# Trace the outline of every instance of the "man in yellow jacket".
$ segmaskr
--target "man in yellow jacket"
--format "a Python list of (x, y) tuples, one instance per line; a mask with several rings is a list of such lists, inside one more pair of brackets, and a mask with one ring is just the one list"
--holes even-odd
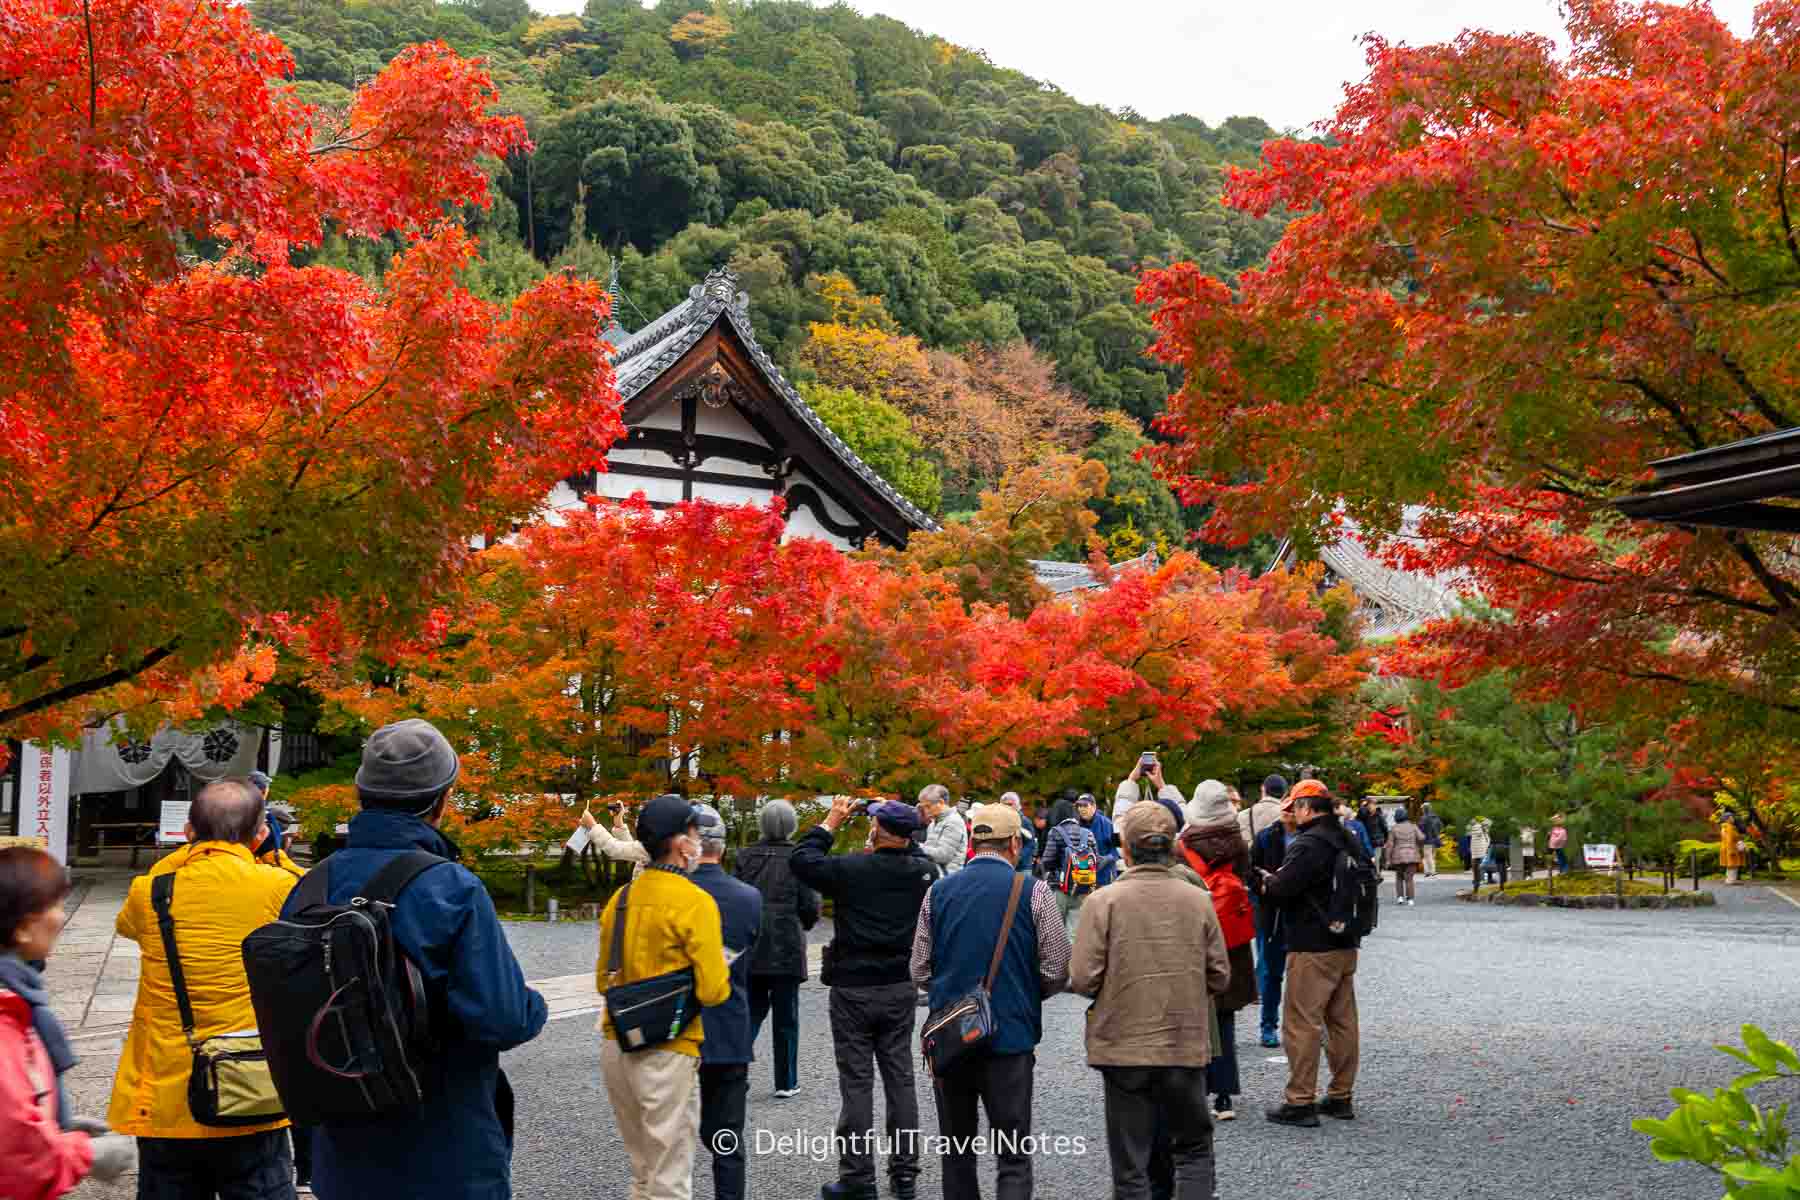
[[(640, 810), (636, 836), (651, 856), (651, 865), (629, 885), (620, 969), (616, 979), (607, 974), (620, 893), (614, 895), (600, 917), (599, 990), (692, 967), (698, 1006), (717, 1006), (730, 996), (730, 983), (723, 945), (721, 915), (714, 899), (685, 876), (699, 855), (698, 816), (685, 798), (672, 794), (655, 797)], [(691, 1194), (691, 1174), (699, 1124), (698, 1057), (704, 1033), (699, 1015), (676, 1037), (656, 1047), (623, 1053), (610, 1014), (603, 1017), (602, 1073), (630, 1164), (632, 1197), (644, 1200), (686, 1200)]]
[(170, 907), (188, 993), (194, 1011), (196, 1040), (255, 1028), (256, 1021), (241, 956), (241, 941), (253, 930), (276, 919), (298, 876), (291, 870), (256, 862), (255, 849), (268, 837), (264, 800), (247, 782), (226, 779), (207, 785), (192, 801), (187, 844), (135, 880), (115, 924), (118, 935), (136, 941), (141, 951), (141, 971), (132, 1023), (122, 1053), (107, 1118), (112, 1130), (139, 1138), (140, 1166), (137, 1200), (180, 1200), (217, 1195), (222, 1200), (291, 1200), (295, 1192), (286, 1120), (250, 1127), (222, 1128), (198, 1124), (189, 1108), (188, 1091), (192, 1062), (151, 897), (153, 879), (173, 873), (177, 879)]

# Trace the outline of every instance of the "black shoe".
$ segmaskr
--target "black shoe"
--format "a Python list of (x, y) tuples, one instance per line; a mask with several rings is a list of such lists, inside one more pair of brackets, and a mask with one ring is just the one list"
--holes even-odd
[(1354, 1120), (1355, 1116), (1352, 1100), (1328, 1098), (1317, 1104), (1317, 1114), (1343, 1120)]
[(916, 1200), (916, 1177), (912, 1175), (891, 1174), (889, 1180), (889, 1191), (893, 1200)]
[(1294, 1105), (1285, 1103), (1265, 1110), (1268, 1121), (1278, 1124), (1297, 1127), (1316, 1128), (1320, 1126), (1317, 1108), (1313, 1105)]
[(879, 1200), (878, 1192), (874, 1184), (851, 1184), (842, 1180), (822, 1186), (820, 1192), (821, 1200)]

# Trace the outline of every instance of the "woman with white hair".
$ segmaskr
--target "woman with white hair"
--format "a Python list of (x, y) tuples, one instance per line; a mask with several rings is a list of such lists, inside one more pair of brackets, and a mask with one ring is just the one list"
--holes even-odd
[(821, 910), (819, 894), (793, 876), (789, 864), (798, 817), (792, 804), (782, 799), (768, 799), (758, 814), (762, 840), (738, 852), (736, 872), (739, 879), (758, 889), (763, 898), (761, 930), (752, 953), (750, 989), (752, 1041), (759, 1035), (764, 1020), (772, 1010), (775, 1015), (772, 1036), (775, 1097), (788, 1098), (798, 1094), (799, 986), (809, 977), (806, 932), (814, 926)]

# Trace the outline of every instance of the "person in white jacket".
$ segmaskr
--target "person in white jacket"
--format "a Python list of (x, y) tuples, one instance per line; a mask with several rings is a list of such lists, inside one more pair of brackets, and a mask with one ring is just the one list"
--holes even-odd
[(650, 862), (650, 856), (642, 844), (629, 836), (624, 823), (624, 811), (622, 806), (614, 806), (615, 828), (610, 831), (589, 812), (584, 812), (580, 823), (588, 832), (592, 843), (599, 854), (612, 861), (627, 861), (633, 864), (632, 878), (636, 878)]
[(967, 826), (965, 818), (952, 803), (948, 788), (941, 784), (931, 784), (920, 790), (917, 808), (929, 824), (922, 848), (925, 855), (938, 865), (946, 876), (958, 872), (964, 865), (967, 846)]
[(1179, 831), (1183, 820), (1181, 813), (1185, 798), (1179, 789), (1165, 782), (1160, 761), (1153, 761), (1147, 768), (1140, 757), (1126, 779), (1118, 785), (1111, 817), (1114, 828), (1117, 829), (1125, 814), (1136, 803), (1145, 798), (1142, 783), (1148, 782), (1152, 789), (1148, 797), (1159, 800), (1172, 810)]

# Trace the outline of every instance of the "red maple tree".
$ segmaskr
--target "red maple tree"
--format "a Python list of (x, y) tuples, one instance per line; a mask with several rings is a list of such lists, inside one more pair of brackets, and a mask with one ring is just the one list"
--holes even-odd
[(1378, 540), (1418, 518), (1420, 541), (1388, 543), (1394, 564), (1460, 576), (1486, 607), (1425, 631), (1403, 665), (1456, 683), (1504, 666), (1527, 692), (1645, 719), (1647, 735), (1679, 722), (1686, 755), (1754, 786), (1776, 763), (1752, 745), (1795, 745), (1800, 726), (1800, 578), (1790, 537), (1629, 524), (1606, 501), (1646, 480), (1647, 461), (1797, 423), (1800, 258), (1791, 197), (1800, 142), (1800, 3), (1763, 3), (1749, 37), (1737, 38), (1704, 7), (1577, 0), (1568, 6), (1572, 51), (1562, 56), (1548, 38), (1467, 32), (1451, 44), (1416, 48), (1369, 39), (1367, 80), (1351, 88), (1321, 141), (1270, 143), (1259, 169), (1233, 172), (1226, 201), (1250, 212), (1299, 212), (1264, 270), (1245, 273), (1235, 290), (1185, 264), (1146, 274), (1139, 298), (1154, 309), (1159, 355), (1186, 372), (1162, 425), (1175, 440), (1158, 458), (1187, 501), (1216, 504), (1209, 535), (1228, 541), (1259, 532), (1293, 533), (1303, 544), (1331, 537), (1340, 507)]
[[(253, 28), (247, 8), (220, 0), (15, 0), (0, 24), (0, 332), (0, 729), (12, 737), (68, 732), (85, 720), (120, 711), (152, 722), (241, 703), (273, 670), (267, 638), (306, 621), (391, 641), (418, 630), (472, 535), (529, 515), (557, 477), (597, 464), (623, 428), (598, 338), (607, 302), (596, 285), (555, 276), (503, 311), (472, 296), (456, 281), (475, 249), (445, 206), (486, 202), (481, 159), (525, 144), (523, 122), (489, 112), (498, 95), (482, 68), (440, 44), (414, 47), (358, 92), (341, 127), (329, 127), (284, 84), (293, 63), (281, 43)], [(290, 265), (329, 228), (360, 235), (401, 234), (409, 244), (377, 287), (343, 271)]]

